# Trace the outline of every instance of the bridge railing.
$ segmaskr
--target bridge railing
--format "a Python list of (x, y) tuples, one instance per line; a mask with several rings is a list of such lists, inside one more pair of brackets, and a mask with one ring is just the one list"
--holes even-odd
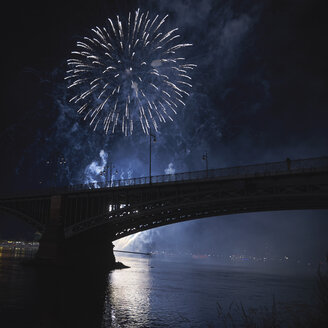
[(69, 186), (64, 190), (71, 191), (75, 191), (102, 188), (112, 188), (126, 186), (131, 186), (149, 184), (175, 182), (183, 181), (200, 180), (219, 178), (244, 177), (252, 176), (275, 175), (285, 173), (285, 174), (310, 171), (328, 168), (328, 157), (317, 158), (294, 160), (287, 160), (278, 162), (232, 167), (189, 172), (144, 177), (126, 179), (114, 180), (110, 182), (101, 182)]
[[(277, 162), (257, 164), (252, 165), (223, 168), (198, 171), (162, 175), (134, 178), (117, 180), (113, 180), (110, 182), (100, 182), (94, 183), (73, 185), (48, 189), (29, 191), (28, 195), (52, 194), (103, 188), (114, 188), (126, 186), (133, 186), (151, 184), (177, 182), (198, 180), (217, 179), (225, 179), (258, 176), (270, 176), (280, 174), (290, 174), (321, 170), (328, 170), (328, 157), (319, 157), (321, 158), (316, 158), (293, 160), (288, 160)], [(4, 195), (7, 197), (14, 195)]]

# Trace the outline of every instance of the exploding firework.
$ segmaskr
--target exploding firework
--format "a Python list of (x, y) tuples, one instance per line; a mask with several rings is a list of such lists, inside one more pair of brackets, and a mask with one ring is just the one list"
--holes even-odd
[(68, 70), (65, 78), (68, 82), (68, 89), (73, 90), (74, 96), (68, 101), (77, 105), (77, 112), (83, 116), (85, 120), (89, 119), (95, 130), (101, 124), (106, 134), (115, 132), (116, 127), (120, 128), (125, 135), (132, 134), (136, 122), (140, 122), (144, 133), (149, 134), (152, 127), (157, 131), (159, 122), (173, 121), (172, 116), (177, 113), (180, 106), (185, 106), (184, 98), (188, 96), (192, 86), (189, 74), (196, 65), (188, 63), (180, 54), (181, 49), (193, 45), (188, 43), (179, 43), (178, 27), (165, 33), (164, 26), (168, 15), (162, 18), (158, 16), (150, 17), (149, 12), (142, 14), (138, 8), (134, 16), (129, 13), (127, 21), (123, 24), (118, 15), (115, 21), (108, 18), (107, 26), (101, 28), (97, 27), (91, 30), (93, 35), (77, 42), (77, 50), (71, 52), (74, 58), (68, 59)]

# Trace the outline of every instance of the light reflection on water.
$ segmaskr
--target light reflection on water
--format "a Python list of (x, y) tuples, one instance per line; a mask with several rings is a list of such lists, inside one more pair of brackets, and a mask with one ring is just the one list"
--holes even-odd
[[(106, 298), (105, 309), (110, 306), (111, 310), (110, 314), (113, 327), (122, 327), (123, 322), (128, 322), (129, 325), (135, 327), (144, 327), (148, 325), (148, 317), (150, 310), (150, 298), (151, 280), (149, 270), (149, 259), (127, 258), (120, 259), (132, 267), (128, 269), (112, 271), (109, 275), (108, 293)], [(106, 313), (105, 311), (104, 321), (106, 321)]]

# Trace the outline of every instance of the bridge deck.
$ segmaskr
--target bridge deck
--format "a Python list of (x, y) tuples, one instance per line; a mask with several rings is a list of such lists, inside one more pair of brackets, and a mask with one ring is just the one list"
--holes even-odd
[[(124, 179), (118, 179), (106, 182), (101, 182), (71, 185), (44, 189), (32, 190), (25, 194), (28, 198), (34, 195), (48, 195), (69, 193), (83, 191), (89, 192), (93, 190), (128, 187), (154, 184), (173, 183), (192, 181), (209, 180), (221, 180), (230, 179), (251, 178), (265, 176), (273, 176), (286, 174), (286, 175), (303, 173), (324, 171), (328, 169), (328, 157), (318, 157), (314, 158), (293, 160), (288, 159), (284, 161), (257, 164), (231, 167), (205, 170), (170, 174)], [(23, 197), (24, 194), (2, 195), (0, 199)]]
[(328, 157), (301, 160), (285, 161), (244, 166), (158, 176), (120, 180), (114, 180), (109, 183), (102, 183), (70, 186), (45, 190), (18, 196), (8, 196), (0, 198), (0, 210), (16, 215), (39, 229), (43, 230), (51, 220), (51, 215), (55, 198), (59, 200), (58, 216), (65, 229), (66, 238), (97, 227), (110, 226), (116, 239), (140, 231), (163, 225), (204, 217), (224, 215), (236, 213), (293, 209), (311, 209), (328, 208)]

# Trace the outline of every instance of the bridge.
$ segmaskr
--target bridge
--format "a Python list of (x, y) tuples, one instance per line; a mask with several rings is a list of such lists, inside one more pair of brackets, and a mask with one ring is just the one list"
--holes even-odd
[(41, 258), (60, 259), (67, 258), (79, 261), (95, 261), (100, 258), (104, 261), (115, 261), (112, 245), (112, 241), (142, 231), (165, 225), (190, 220), (239, 213), (265, 211), (308, 209), (328, 209), (328, 157), (288, 160), (278, 162), (174, 174), (112, 181), (108, 183), (101, 183), (71, 186), (31, 192), (27, 195), (4, 196), (0, 198), (0, 210), (23, 219), (43, 233), (37, 257)]

